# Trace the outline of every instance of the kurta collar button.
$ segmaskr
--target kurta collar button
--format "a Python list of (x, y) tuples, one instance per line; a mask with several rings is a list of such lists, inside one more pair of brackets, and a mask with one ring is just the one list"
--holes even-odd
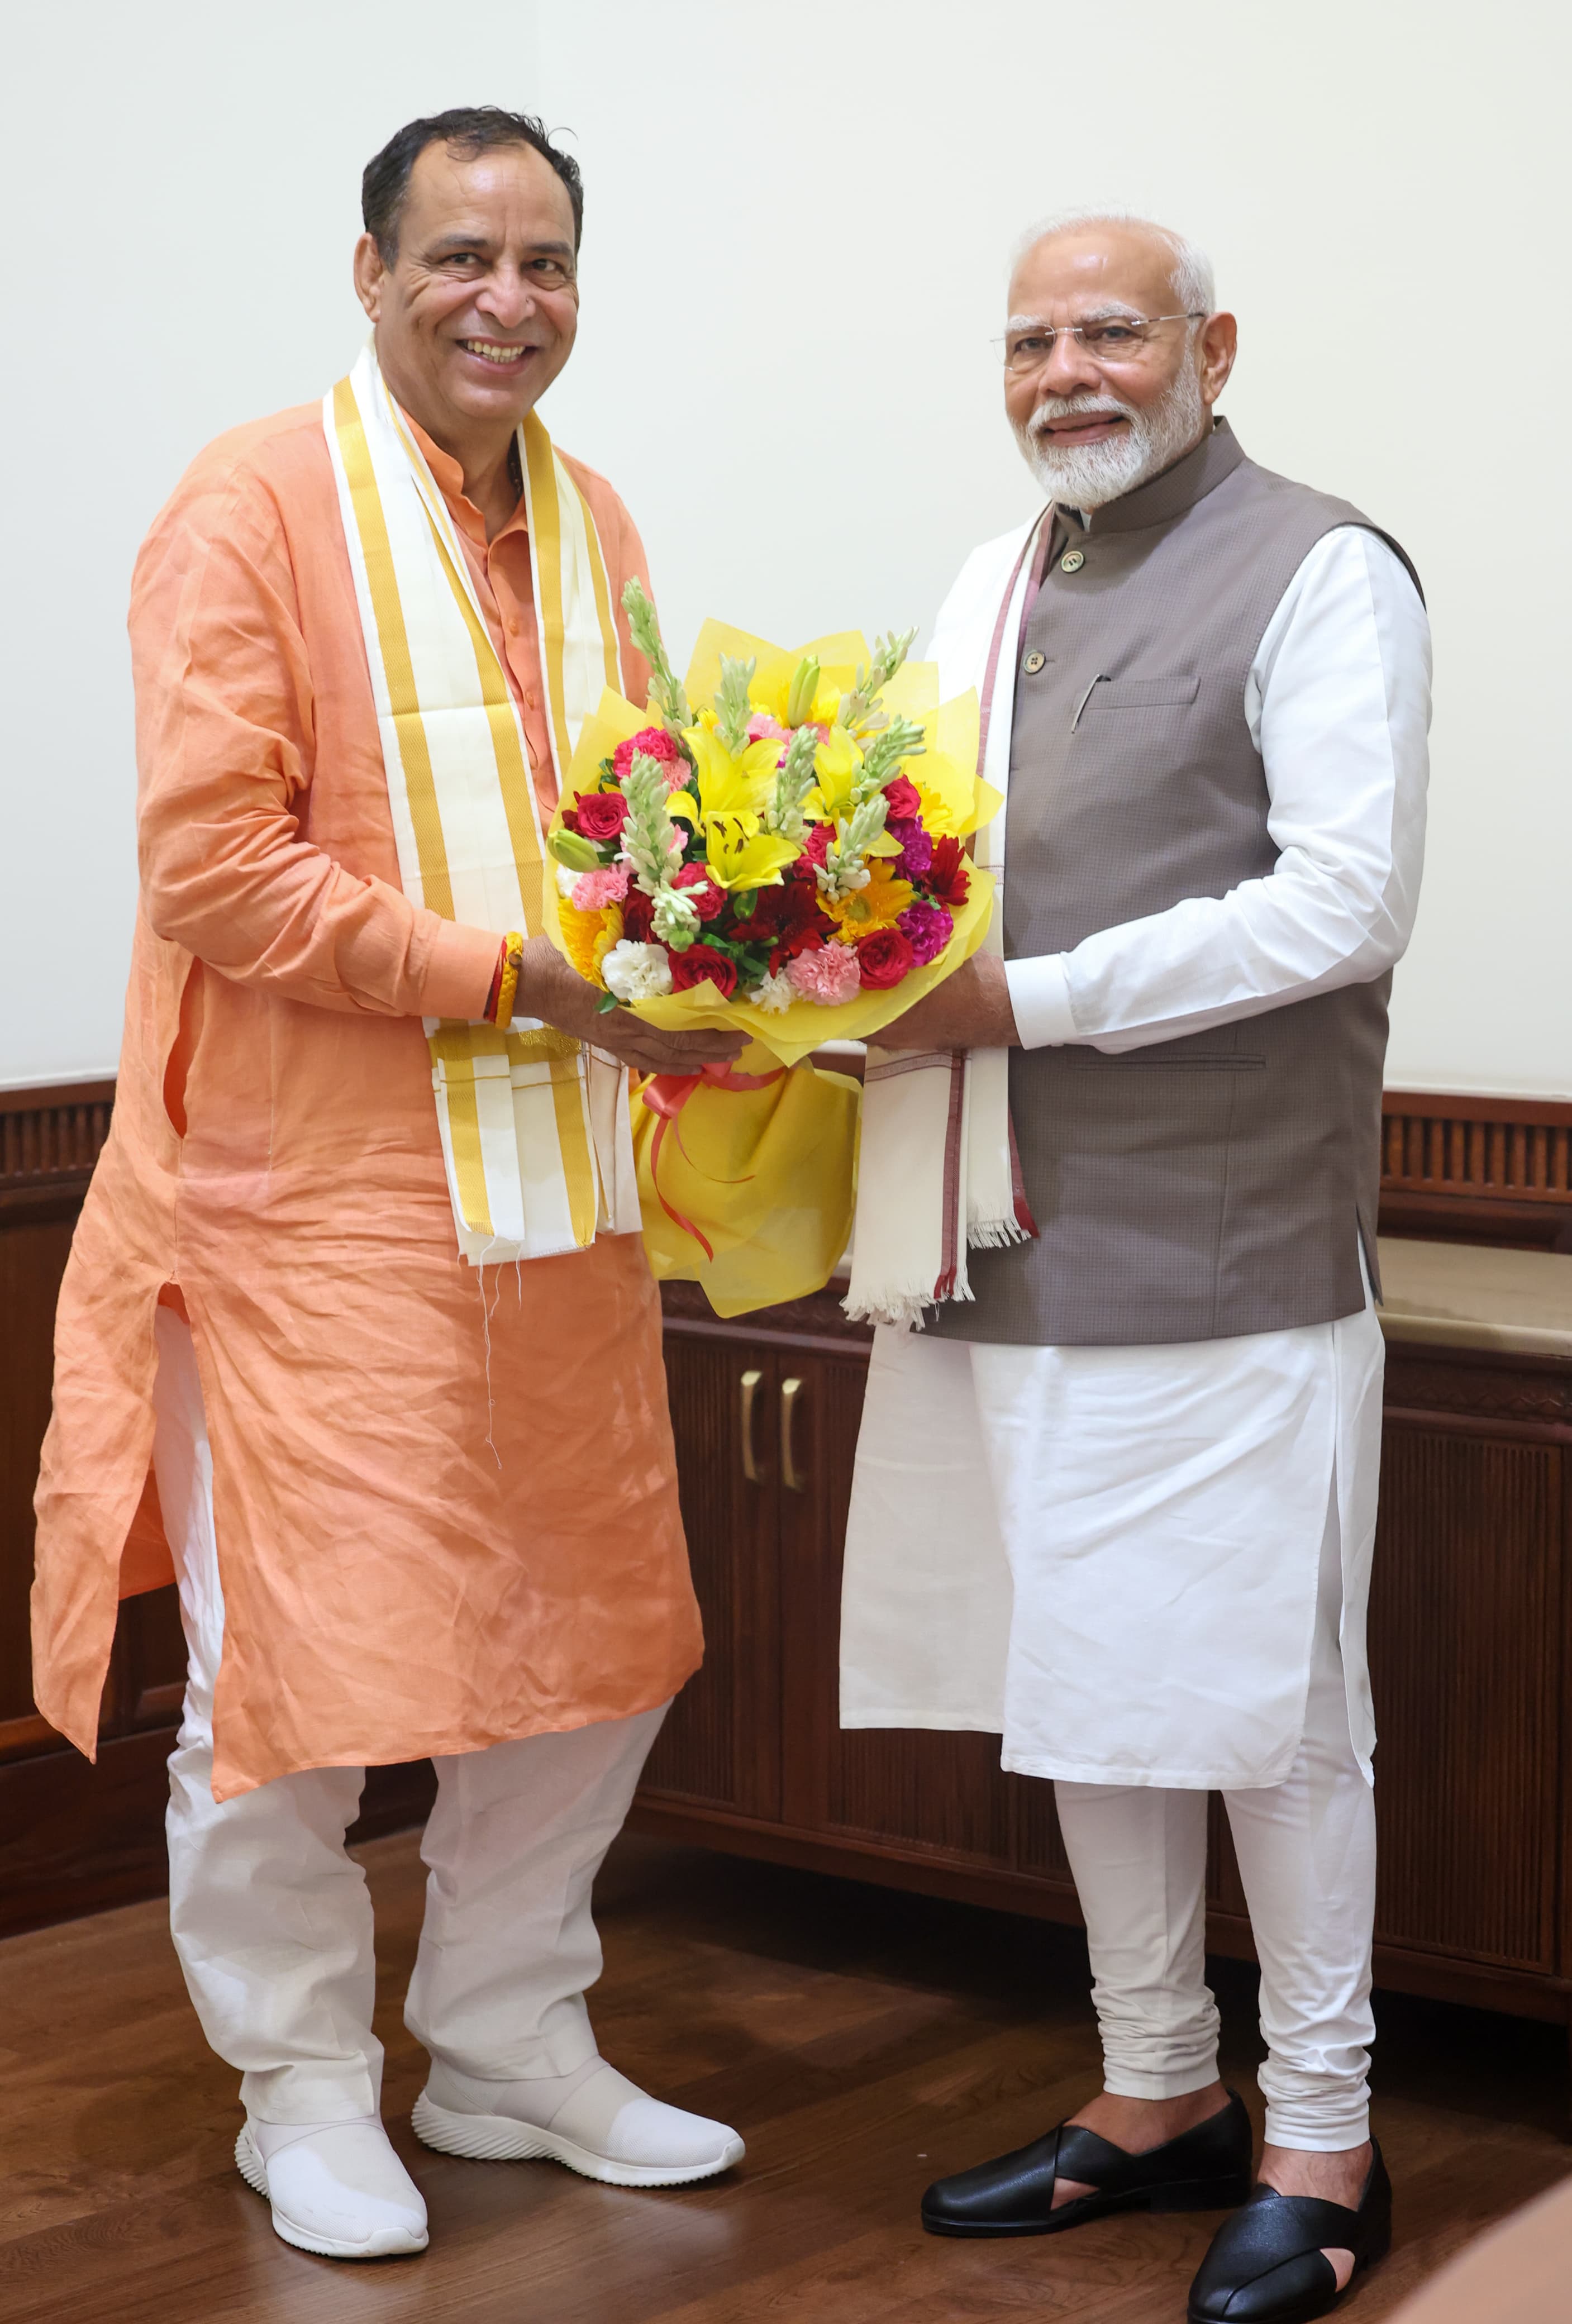
[(1083, 551), (1078, 549), (1071, 549), (1065, 553), (1060, 561), (1061, 570), (1068, 574), (1074, 573), (1081, 569), (1085, 562), (1085, 556)]
[(1027, 675), (1036, 675), (1045, 665), (1046, 657), (1042, 651), (1034, 650), (1026, 654), (1024, 659), (1023, 668)]

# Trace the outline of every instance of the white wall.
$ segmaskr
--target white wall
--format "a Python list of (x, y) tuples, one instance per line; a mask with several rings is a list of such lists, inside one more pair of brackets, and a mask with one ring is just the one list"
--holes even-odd
[[(1221, 0), (1201, 14), (1145, 0), (1092, 16), (1016, 0), (575, 1), (538, 14), (477, 0), (455, 16), (400, 1), (252, 8), (156, 4), (33, 19), (33, 77), (12, 143), (51, 248), (20, 363), (5, 383), (26, 564), (8, 563), (12, 794), (25, 892), (0, 918), (7, 992), (0, 1082), (100, 1069), (113, 1061), (131, 906), (130, 762), (122, 604), (135, 540), (192, 448), (229, 421), (316, 393), (347, 363), (360, 335), (346, 275), (360, 164), (400, 118), (466, 97), (536, 105), (574, 134), (589, 184), (581, 347), (544, 410), (559, 439), (612, 475), (645, 530), (668, 635), (680, 658), (706, 612), (792, 642), (817, 629), (927, 622), (965, 549), (1028, 510), (1033, 488), (1001, 421), (994, 354), (1007, 248), (1027, 217), (1082, 199), (1119, 200), (1169, 217), (1211, 248), (1244, 349), (1225, 407), (1255, 457), (1356, 500), (1406, 543), (1426, 577), (1438, 641), (1436, 773), (1430, 876), (1418, 938), (1398, 980), (1389, 1080), (1399, 1086), (1572, 1095), (1572, 1017), (1563, 999), (1572, 812), (1560, 700), (1567, 634), (1565, 462), (1554, 457), (1568, 347), (1554, 96), (1567, 69), (1562, 13), (1507, 0), (1485, 14), (1458, 0), (1319, 0), (1295, 8)], [(69, 138), (41, 118), (69, 89)], [(469, 63), (433, 62), (449, 25)]]
[[(453, 103), (488, 101), (528, 107), (538, 83), (533, 0), (464, 0), (462, 10), (399, 0), (35, 0), (8, 15), (0, 115), (0, 213), (13, 220), (0, 420), (10, 457), (0, 588), (4, 885), (0, 887), (0, 1085), (97, 1075), (115, 1069), (135, 900), (132, 707), (124, 618), (132, 566), (142, 534), (196, 449), (228, 426), (317, 396), (350, 366), (365, 333), (349, 277), (363, 163), (404, 120)], [(463, 30), (445, 61), (443, 28)]]

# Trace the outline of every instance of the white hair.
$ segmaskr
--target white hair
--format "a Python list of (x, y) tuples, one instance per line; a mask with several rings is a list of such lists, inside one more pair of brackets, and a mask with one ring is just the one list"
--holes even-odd
[(1209, 256), (1179, 233), (1132, 212), (1116, 208), (1070, 210), (1051, 216), (1032, 226), (1018, 241), (1012, 256), (1012, 270), (1036, 244), (1046, 237), (1099, 226), (1112, 225), (1132, 227), (1151, 235), (1165, 245), (1172, 256), (1171, 281), (1177, 304), (1181, 312), (1211, 314), (1217, 306), (1214, 272)]

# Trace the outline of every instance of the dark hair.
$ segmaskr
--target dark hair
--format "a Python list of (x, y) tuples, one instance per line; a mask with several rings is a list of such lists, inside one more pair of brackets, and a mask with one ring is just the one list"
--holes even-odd
[(415, 161), (430, 144), (441, 142), (464, 159), (472, 159), (487, 151), (510, 145), (529, 147), (547, 161), (567, 190), (573, 212), (575, 251), (583, 235), (583, 178), (576, 160), (556, 146), (539, 118), (486, 106), (452, 108), (436, 115), (417, 119), (399, 130), (364, 168), (362, 181), (362, 208), (364, 230), (374, 237), (385, 264), (391, 266), (396, 261), (400, 224)]

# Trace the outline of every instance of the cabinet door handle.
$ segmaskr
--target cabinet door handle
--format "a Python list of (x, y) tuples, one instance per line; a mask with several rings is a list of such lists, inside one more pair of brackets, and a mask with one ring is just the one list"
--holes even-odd
[(794, 1456), (794, 1422), (797, 1401), (804, 1385), (800, 1379), (789, 1378), (782, 1383), (780, 1408), (780, 1441), (782, 1481), (787, 1489), (800, 1493), (806, 1489), (806, 1478), (797, 1468)]
[(759, 1479), (754, 1448), (753, 1420), (756, 1396), (763, 1379), (762, 1370), (749, 1368), (741, 1372), (740, 1385), (740, 1421), (743, 1474), (749, 1481), (758, 1483)]

